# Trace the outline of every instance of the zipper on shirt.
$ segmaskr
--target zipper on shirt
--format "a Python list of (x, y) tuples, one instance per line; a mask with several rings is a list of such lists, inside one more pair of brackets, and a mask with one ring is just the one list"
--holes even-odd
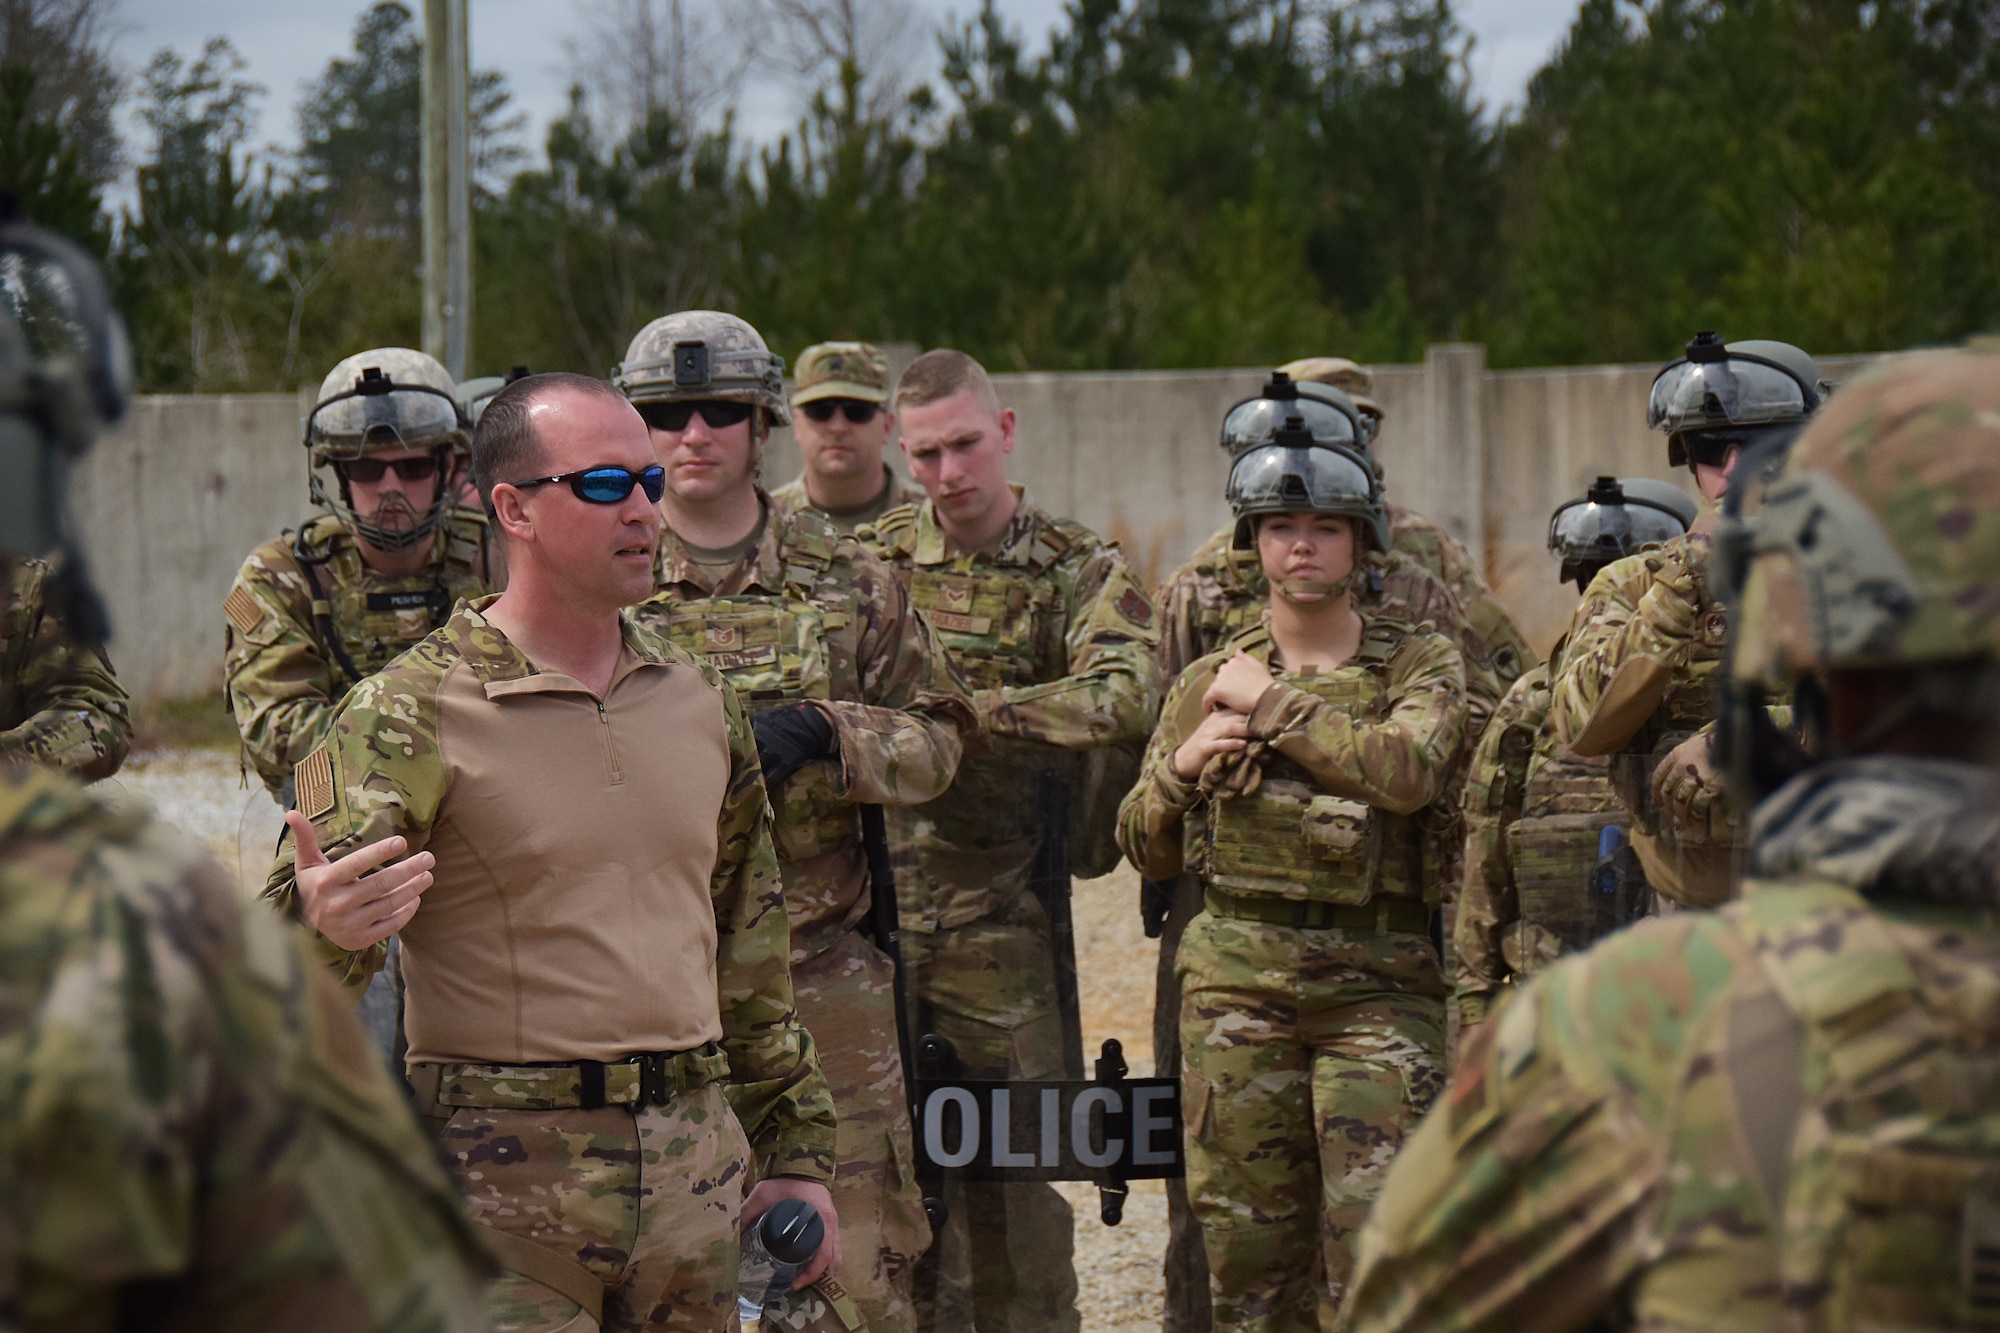
[(594, 700), (599, 719), (605, 759), (607, 767), (610, 785), (622, 785), (622, 773), (616, 752), (612, 730), (609, 725), (607, 713), (602, 700)]

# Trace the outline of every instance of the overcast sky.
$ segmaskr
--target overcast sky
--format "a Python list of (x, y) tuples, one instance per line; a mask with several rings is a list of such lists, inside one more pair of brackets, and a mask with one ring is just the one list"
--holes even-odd
[[(250, 63), (247, 77), (267, 87), (256, 142), (293, 143), (296, 133), (293, 111), (302, 85), (320, 74), (331, 57), (350, 49), (353, 26), (369, 0), (123, 0), (117, 49), (127, 69), (136, 73), (159, 47), (170, 46), (192, 55), (210, 35), (227, 35)], [(538, 158), (544, 126), (566, 106), (566, 90), (575, 75), (564, 46), (575, 5), (547, 0), (469, 0), (473, 65), (505, 73), (518, 105), (530, 117), (524, 145)], [(1458, 0), (1460, 18), (1476, 38), (1473, 66), (1479, 94), (1492, 111), (1519, 102), (1529, 77), (1558, 44), (1578, 6), (1578, 0)], [(752, 85), (739, 112), (739, 124), (755, 137), (773, 137), (793, 124), (799, 108), (786, 89)], [(999, 9), (1029, 37), (1041, 40), (1061, 16), (1062, 0), (1000, 0)], [(978, 0), (914, 0), (935, 23), (976, 13)], [(137, 135), (127, 127), (127, 146), (138, 151)], [(404, 0), (419, 11), (422, 0)]]

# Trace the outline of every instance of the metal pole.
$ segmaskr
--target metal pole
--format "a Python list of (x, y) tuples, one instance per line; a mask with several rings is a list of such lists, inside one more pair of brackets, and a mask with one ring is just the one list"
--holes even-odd
[(470, 358), (472, 217), (470, 185), (469, 48), (466, 0), (424, 0), (425, 36), (422, 74), (423, 350), (441, 360), (454, 379), (464, 379)]

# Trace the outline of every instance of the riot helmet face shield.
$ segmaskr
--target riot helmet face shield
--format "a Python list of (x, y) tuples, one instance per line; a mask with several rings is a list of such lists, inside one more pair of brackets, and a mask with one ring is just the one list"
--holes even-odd
[(1250, 521), (1262, 513), (1309, 512), (1343, 515), (1355, 520), (1380, 552), (1390, 548), (1390, 536), (1378, 479), (1364, 456), (1350, 447), (1323, 447), (1314, 442), (1299, 416), (1294, 416), (1273, 442), (1239, 456), (1233, 465), (1225, 497), (1238, 520), (1237, 547), (1248, 547)]
[(1361, 416), (1339, 391), (1317, 385), (1296, 387), (1282, 376), (1274, 376), (1261, 395), (1239, 401), (1227, 411), (1222, 427), (1220, 443), (1233, 460), (1248, 450), (1274, 443), (1278, 432), (1293, 416), (1300, 417), (1314, 444), (1360, 449), (1366, 446)]
[(1561, 560), (1560, 579), (1587, 586), (1588, 577), (1610, 562), (1662, 544), (1686, 532), (1695, 506), (1684, 498), (1680, 507), (1663, 498), (1651, 497), (1612, 478), (1600, 477), (1584, 498), (1564, 503), (1551, 518), (1547, 545)]

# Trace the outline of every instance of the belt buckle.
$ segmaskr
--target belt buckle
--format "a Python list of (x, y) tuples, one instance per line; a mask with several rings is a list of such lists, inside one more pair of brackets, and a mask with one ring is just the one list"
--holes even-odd
[(651, 1106), (663, 1107), (671, 1100), (672, 1092), (667, 1073), (667, 1056), (659, 1053), (649, 1053), (636, 1058), (639, 1074), (639, 1093), (635, 1109)]

